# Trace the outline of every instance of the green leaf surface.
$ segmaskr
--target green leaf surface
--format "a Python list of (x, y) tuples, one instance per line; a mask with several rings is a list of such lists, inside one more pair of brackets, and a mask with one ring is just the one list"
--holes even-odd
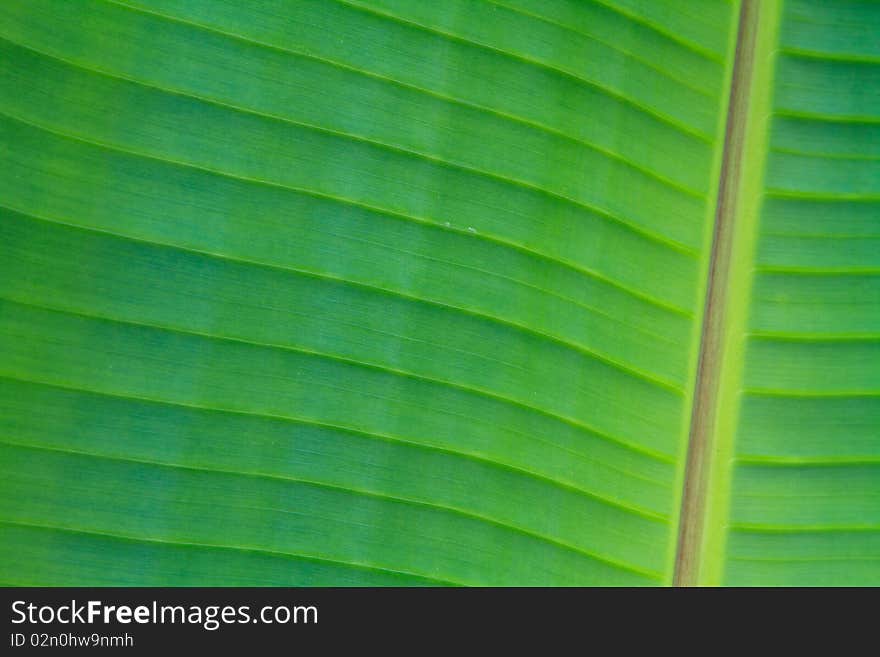
[(777, 52), (764, 65), (773, 67), (770, 117), (763, 140), (767, 152), (764, 179), (755, 181), (761, 201), (751, 245), (740, 252), (752, 262), (742, 284), (750, 290), (743, 300), (741, 332), (733, 331), (731, 357), (744, 361), (727, 383), (729, 390), (719, 410), (731, 417), (727, 462), (718, 462), (717, 509), (709, 517), (705, 578), (708, 582), (741, 585), (880, 585), (880, 247), (880, 86), (880, 53), (876, 39), (865, 38), (880, 29), (880, 4), (873, 2), (822, 3), (815, 0), (786, 0), (780, 10)]
[[(674, 581), (692, 430), (711, 276), (729, 290), (717, 367), (720, 388), (707, 453), (708, 485), (697, 584), (880, 584), (880, 229), (880, 64), (878, 3), (761, 2), (759, 34), (745, 138), (726, 141), (741, 5), (733, 0), (444, 0), (7, 0), (0, 5), (0, 581), (23, 585), (654, 585)], [(736, 211), (718, 214), (721, 183), (731, 152), (744, 153)], [(716, 224), (733, 225), (731, 270), (714, 272)]]

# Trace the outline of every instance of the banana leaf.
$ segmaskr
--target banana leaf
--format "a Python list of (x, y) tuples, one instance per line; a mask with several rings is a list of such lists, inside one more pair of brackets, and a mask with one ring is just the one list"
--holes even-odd
[(0, 12), (0, 583), (10, 585), (783, 585), (880, 584), (880, 4), (858, 0), (442, 0), (4, 0)]

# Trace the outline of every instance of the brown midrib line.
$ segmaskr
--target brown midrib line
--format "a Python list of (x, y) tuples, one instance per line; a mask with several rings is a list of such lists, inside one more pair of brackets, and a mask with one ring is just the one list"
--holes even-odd
[(723, 326), (728, 285), (736, 196), (740, 176), (749, 91), (753, 69), (754, 51), (760, 0), (743, 0), (739, 12), (736, 44), (719, 181), (698, 362), (688, 443), (673, 580), (674, 586), (692, 586), (698, 583), (700, 560), (700, 548), (704, 531), (706, 494), (708, 487), (711, 439), (716, 419), (717, 394), (721, 361)]

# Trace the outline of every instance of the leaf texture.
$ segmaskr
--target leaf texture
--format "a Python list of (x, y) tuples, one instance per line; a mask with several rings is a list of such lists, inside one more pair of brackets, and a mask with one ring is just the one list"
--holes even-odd
[[(450, 0), (441, 3), (387, 0), (5, 0), (0, 6), (0, 465), (0, 583), (24, 585), (653, 585), (672, 582), (740, 4), (731, 0)], [(748, 191), (761, 208), (732, 284), (741, 290), (725, 361), (735, 362), (718, 410), (726, 420), (711, 484), (705, 583), (880, 583), (878, 295), (880, 175), (877, 4), (788, 0), (781, 4), (779, 39), (763, 64), (773, 82), (770, 127)]]
[(736, 415), (728, 508), (719, 512), (712, 529), (726, 545), (725, 552), (710, 543), (711, 581), (735, 585), (880, 585), (880, 307), (880, 92), (880, 51), (875, 37), (880, 26), (880, 4), (861, 2), (824, 3), (817, 0), (789, 0), (784, 3), (779, 23), (779, 47), (772, 64), (775, 71), (760, 215), (758, 219), (744, 338), (744, 362), (735, 403), (725, 410)]
[(19, 583), (486, 584), (655, 584), (670, 580), (684, 443), (723, 106), (733, 7), (720, 1), (698, 22), (648, 3), (500, 2), (136, 2), (6, 1), (0, 9), (0, 48), (7, 65), (0, 102), (6, 171), (2, 184), (2, 358), (3, 580)]

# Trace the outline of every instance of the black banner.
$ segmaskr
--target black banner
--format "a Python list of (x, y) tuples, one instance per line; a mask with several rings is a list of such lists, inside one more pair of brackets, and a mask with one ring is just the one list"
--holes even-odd
[[(815, 594), (792, 590), (752, 590), (502, 589), (214, 588), (7, 588), (2, 590), (5, 626), (3, 655), (42, 650), (157, 655), (161, 651), (205, 651), (215, 649), (273, 654), (308, 649), (324, 654), (340, 648), (393, 649), (417, 653), (441, 648), (467, 650), (477, 640), (492, 645), (536, 650), (541, 654), (571, 651), (572, 644), (582, 646), (577, 652), (610, 654), (651, 645), (656, 649), (673, 647), (685, 634), (715, 632), (727, 643), (741, 639), (744, 632), (801, 635), (813, 616), (828, 627), (828, 605), (815, 606)], [(786, 626), (787, 611), (802, 613), (790, 627)], [(615, 650), (606, 650), (611, 640)]]

